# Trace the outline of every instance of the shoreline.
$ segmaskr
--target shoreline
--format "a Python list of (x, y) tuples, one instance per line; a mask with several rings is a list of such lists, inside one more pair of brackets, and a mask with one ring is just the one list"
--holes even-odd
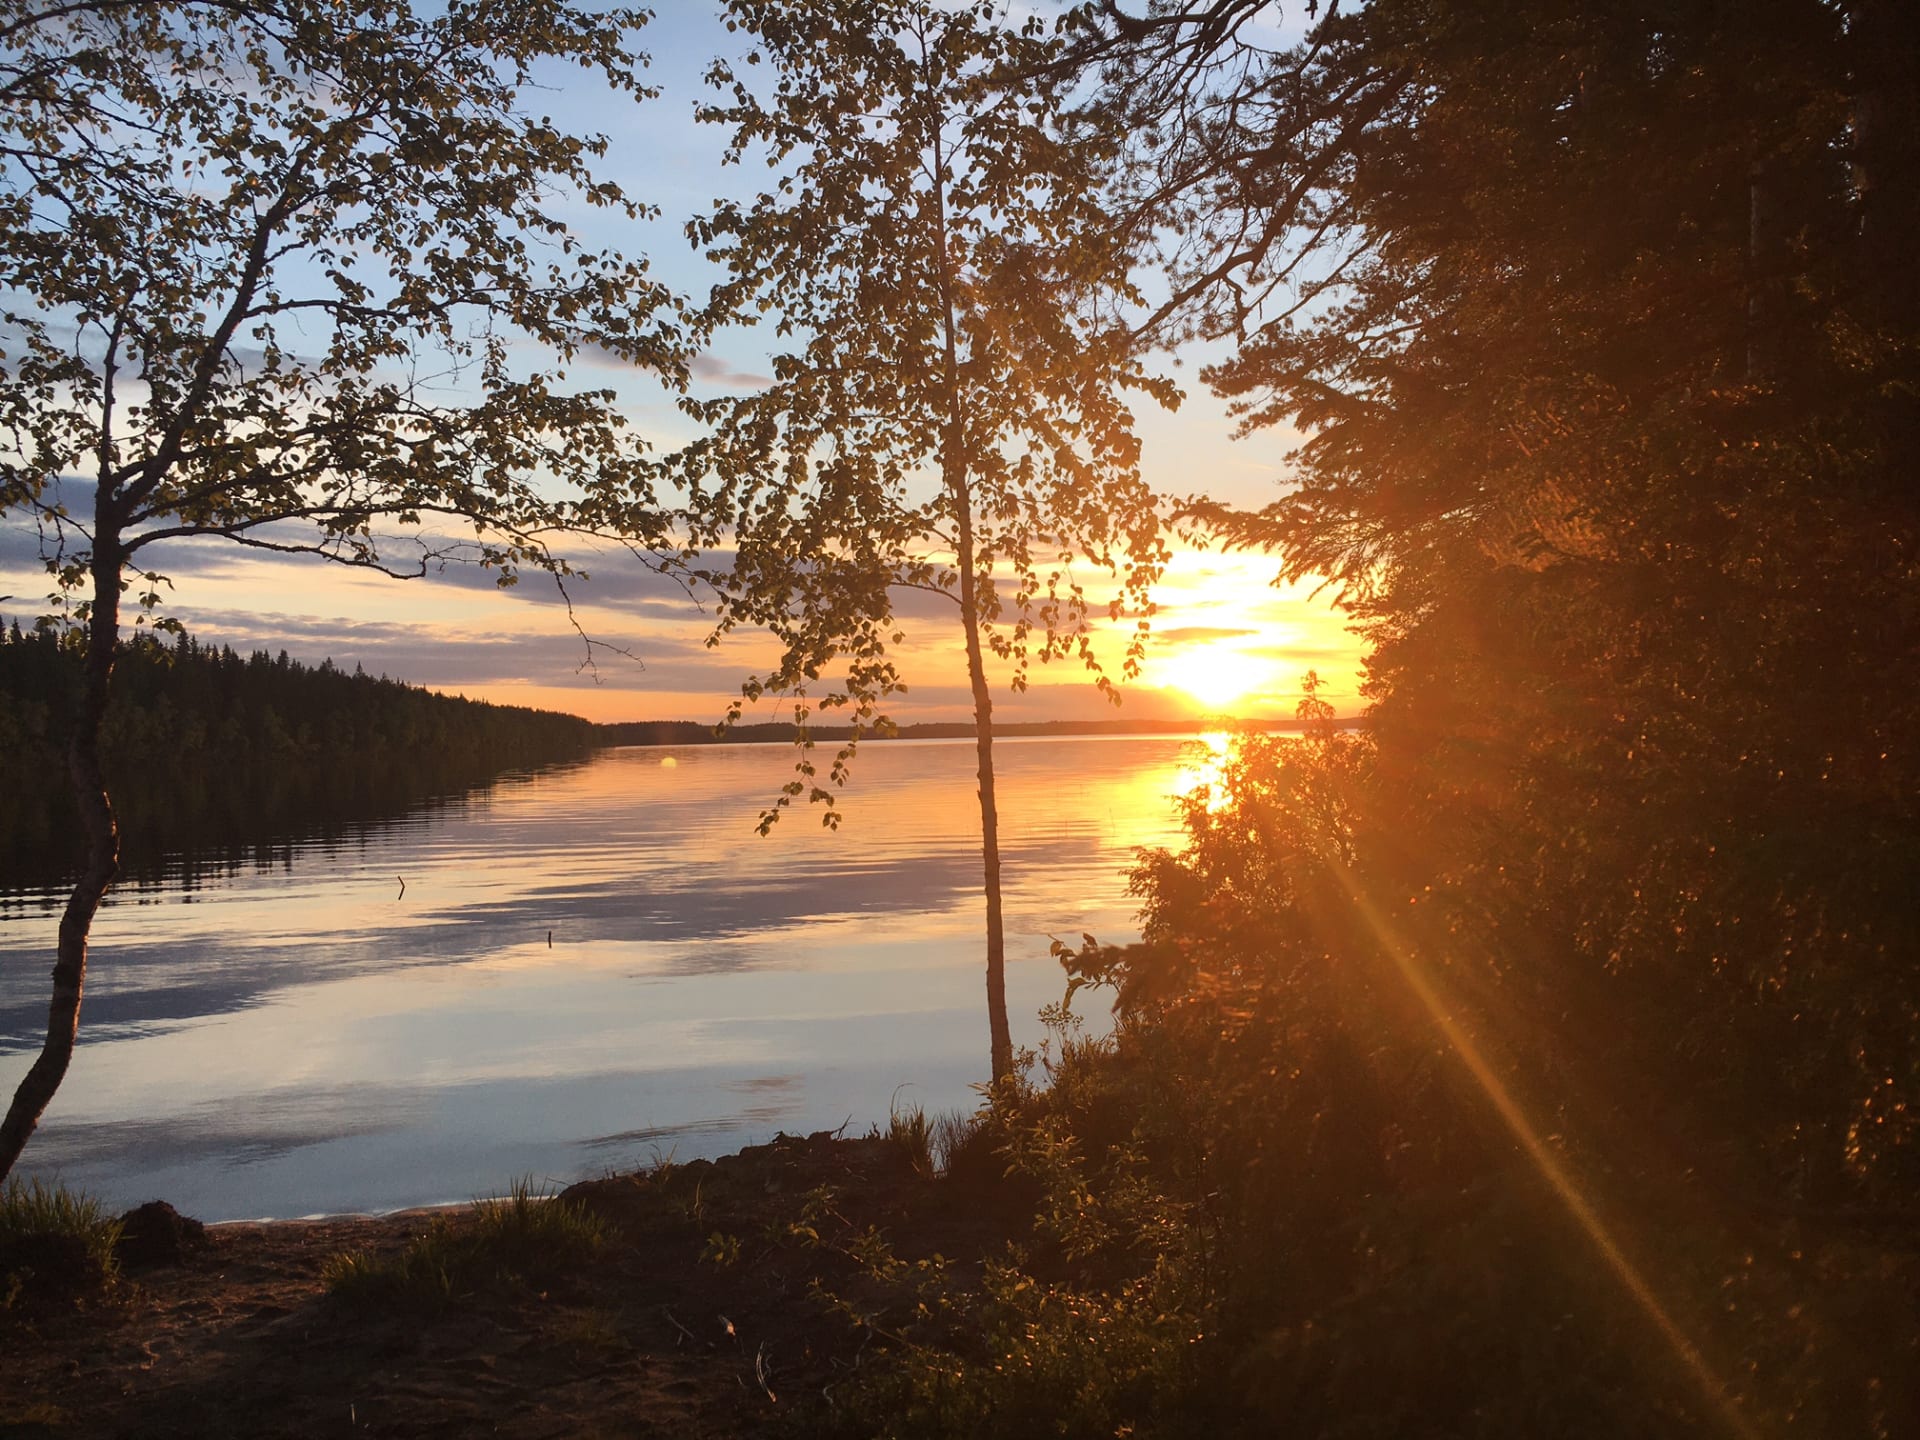
[(452, 1283), (442, 1296), (401, 1285), (369, 1293), (341, 1282), (343, 1253), (375, 1277), (404, 1271), (407, 1255), (464, 1243), (485, 1231), (478, 1207), (467, 1203), (366, 1216), (218, 1222), (137, 1264), (102, 1293), (0, 1309), (0, 1340), (10, 1359), (0, 1383), (0, 1434), (50, 1436), (337, 1435), (343, 1424), (365, 1434), (682, 1435), (698, 1440), (792, 1434), (859, 1354), (861, 1338), (818, 1297), (859, 1280), (856, 1238), (878, 1230), (906, 1257), (985, 1255), (1006, 1231), (979, 1194), (917, 1170), (900, 1146), (877, 1134), (850, 1140), (827, 1133), (785, 1136), (723, 1156), (578, 1183), (547, 1202), (590, 1217), (601, 1236), (589, 1258), (522, 1256), (520, 1274)]

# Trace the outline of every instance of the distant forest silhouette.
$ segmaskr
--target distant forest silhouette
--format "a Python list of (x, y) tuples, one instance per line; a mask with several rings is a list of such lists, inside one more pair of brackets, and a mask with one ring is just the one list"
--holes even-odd
[[(129, 877), (271, 861), (288, 840), (345, 834), (490, 785), (509, 773), (580, 761), (608, 745), (788, 744), (795, 734), (791, 722), (763, 722), (720, 728), (702, 721), (666, 720), (598, 724), (567, 714), (449, 696), (392, 678), (292, 659), (285, 650), (241, 652), (184, 634), (171, 642), (150, 636), (127, 644), (119, 660), (104, 740)], [(0, 630), (0, 779), (10, 802), (0, 826), (0, 887), (57, 884), (78, 863), (80, 843), (66, 767), (65, 734), (79, 680), (79, 655), (54, 626), (25, 630), (16, 622)], [(1137, 719), (1000, 723), (994, 733), (1008, 737), (1191, 733), (1201, 721)], [(900, 725), (899, 739), (971, 738), (971, 722)], [(1231, 721), (1236, 730), (1294, 729), (1295, 721)], [(849, 727), (817, 726), (810, 733), (819, 741), (844, 742)]]
[[(189, 874), (212, 864), (266, 861), (285, 839), (347, 832), (492, 783), (506, 772), (577, 761), (604, 743), (594, 724), (574, 716), (447, 696), (392, 679), (258, 651), (246, 655), (183, 635), (172, 643), (148, 637), (123, 647), (103, 736), (106, 768), (120, 812), (128, 872), (137, 875), (180, 864)], [(0, 830), (0, 874), (8, 886), (54, 883), (78, 864), (81, 846), (65, 761), (65, 733), (80, 678), (80, 655), (53, 627), (25, 631), (16, 623), (0, 634), (0, 785), (10, 800)]]
[[(1301, 729), (1298, 719), (1195, 718), (1171, 719), (1058, 720), (993, 724), (995, 737), (1030, 738), (1096, 736), (1189, 736), (1202, 729), (1254, 734)], [(722, 728), (696, 721), (638, 721), (604, 724), (597, 727), (605, 743), (617, 745), (684, 745), (726, 743), (792, 743), (796, 733), (791, 722), (758, 722)], [(920, 740), (973, 738), (976, 726), (970, 721), (956, 722), (922, 722), (900, 725), (889, 731), (865, 733), (862, 742), (887, 739)], [(844, 742), (853, 736), (852, 726), (808, 725), (807, 737), (820, 742)]]

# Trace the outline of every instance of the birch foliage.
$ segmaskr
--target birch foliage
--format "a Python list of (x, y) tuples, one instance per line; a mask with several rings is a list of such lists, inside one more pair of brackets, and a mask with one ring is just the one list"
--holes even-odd
[[(747, 699), (782, 693), (849, 710), (864, 727), (905, 683), (895, 659), (903, 591), (935, 594), (964, 627), (975, 625), (1015, 690), (1026, 687), (1034, 664), (1075, 657), (1111, 692), (1093, 644), (1096, 621), (1147, 608), (1147, 590), (1167, 555), (1159, 502), (1141, 477), (1128, 391), (1175, 404), (1178, 391), (1148, 372), (1123, 323), (1135, 294), (1126, 244), (1108, 223), (1101, 197), (1116, 150), (1109, 137), (1075, 127), (1059, 42), (1036, 21), (1008, 24), (995, 4), (950, 9), (913, 0), (736, 1), (726, 12), (755, 44), (746, 64), (717, 63), (708, 76), (724, 97), (703, 112), (734, 135), (728, 159), (748, 170), (764, 162), (770, 186), (751, 198), (723, 201), (688, 232), (730, 275), (713, 297), (711, 318), (767, 324), (784, 345), (765, 389), (691, 407), (714, 431), (680, 457), (707, 540), (732, 550), (719, 629), (765, 625), (784, 643), (780, 663), (748, 684)], [(1091, 600), (1084, 582), (1095, 574), (1117, 578), (1112, 604)], [(1121, 642), (1121, 673), (1131, 673), (1145, 626)]]
[(511, 579), (526, 565), (565, 575), (556, 538), (583, 530), (611, 536), (664, 563), (672, 549), (641, 452), (608, 389), (574, 389), (565, 365), (590, 348), (680, 380), (686, 361), (675, 305), (642, 263), (582, 242), (572, 217), (597, 208), (638, 217), (643, 207), (591, 173), (605, 141), (572, 134), (524, 107), (527, 88), (566, 65), (639, 99), (638, 11), (577, 12), (557, 0), (466, 0), (418, 10), (404, 0), (267, 0), (257, 4), (10, 1), (0, 15), (0, 510), (39, 528), (47, 563), (82, 624), (86, 683), (72, 726), (71, 768), (89, 855), (62, 922), (47, 1040), (0, 1130), (0, 1175), (10, 1168), (65, 1071), (78, 1021), (90, 919), (118, 869), (118, 832), (99, 770), (97, 736), (121, 634), (121, 592), (138, 581), (145, 605), (159, 599), (151, 546), (204, 538), (408, 575), (465, 559)]
[[(920, 0), (731, 0), (726, 15), (752, 42), (745, 65), (716, 64), (709, 77), (722, 96), (704, 116), (731, 129), (733, 162), (765, 162), (770, 186), (748, 199), (724, 201), (689, 232), (727, 272), (709, 319), (764, 320), (784, 344), (766, 389), (694, 408), (712, 434), (681, 457), (704, 542), (732, 547), (732, 567), (712, 577), (723, 595), (716, 636), (740, 625), (766, 627), (781, 643), (779, 662), (747, 683), (742, 700), (791, 695), (802, 724), (815, 706), (850, 710), (855, 734), (822, 780), (804, 749), (798, 773), (762, 824), (802, 794), (831, 806), (859, 737), (906, 684), (898, 664), (904, 596), (928, 597), (955, 621), (965, 645), (979, 748), (995, 1078), (1012, 1064), (1004, 1008), (989, 657), (1015, 689), (1026, 688), (1034, 665), (1076, 659), (1110, 695), (1115, 692), (1093, 644), (1098, 619), (1140, 612), (1119, 666), (1131, 675), (1144, 643), (1148, 589), (1167, 556), (1159, 502), (1141, 477), (1128, 391), (1173, 402), (1173, 388), (1146, 371), (1123, 320), (1136, 304), (1128, 246), (1101, 204), (1116, 147), (1111, 136), (1076, 125), (1060, 43), (1039, 20), (1011, 21), (997, 3), (946, 7)], [(1103, 612), (1084, 584), (1092, 573), (1113, 578), (1115, 594)]]

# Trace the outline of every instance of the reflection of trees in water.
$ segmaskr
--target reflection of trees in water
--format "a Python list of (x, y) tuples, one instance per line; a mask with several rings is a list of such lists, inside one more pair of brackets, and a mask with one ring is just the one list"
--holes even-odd
[[(594, 728), (577, 717), (492, 705), (441, 695), (388, 680), (256, 653), (248, 657), (182, 640), (178, 645), (136, 644), (120, 659), (104, 733), (107, 773), (122, 827), (122, 888), (195, 883), (205, 875), (290, 864), (293, 850), (315, 844), (355, 843), (413, 813), (463, 807), (507, 773), (581, 761), (597, 747)], [(14, 632), (0, 636), (0, 784), (10, 801), (0, 819), (0, 876), (8, 889), (59, 885), (79, 863), (80, 832), (63, 762), (65, 716), (77, 671), (75, 655), (51, 633)]]
[[(421, 825), (433, 817), (466, 812), (503, 779), (581, 764), (581, 758), (556, 758), (543, 765), (449, 764), (428, 759), (414, 765), (357, 770), (314, 768), (297, 772), (226, 772), (197, 785), (133, 780), (114, 792), (123, 821), (124, 861), (116, 890), (193, 890), (215, 876), (292, 867), (295, 854), (318, 846), (333, 849), (356, 846), (402, 825)], [(57, 793), (10, 815), (0, 842), (0, 874), (7, 892), (62, 886), (79, 861), (71, 804)], [(0, 891), (0, 913), (12, 902)]]

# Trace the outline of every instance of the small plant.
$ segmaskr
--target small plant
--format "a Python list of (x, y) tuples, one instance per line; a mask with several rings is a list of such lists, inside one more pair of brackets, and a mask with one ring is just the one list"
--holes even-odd
[(38, 1181), (13, 1178), (0, 1191), (0, 1295), (9, 1305), (27, 1293), (59, 1291), (74, 1293), (109, 1286), (119, 1274), (115, 1248), (121, 1233), (121, 1222), (107, 1215), (96, 1198)]
[(335, 1255), (322, 1273), (329, 1292), (350, 1303), (400, 1305), (434, 1309), (460, 1294), (490, 1286), (541, 1279), (580, 1267), (600, 1252), (606, 1243), (606, 1230), (599, 1218), (521, 1178), (512, 1182), (506, 1195), (476, 1201), (467, 1224), (438, 1217), (398, 1255), (378, 1259), (359, 1252)]
[(477, 1222), (473, 1242), (482, 1254), (504, 1272), (524, 1278), (568, 1270), (595, 1257), (607, 1241), (606, 1228), (600, 1219), (545, 1189), (536, 1190), (529, 1176), (513, 1180), (506, 1196), (479, 1200), (475, 1207)]
[(347, 1303), (360, 1306), (435, 1309), (451, 1300), (455, 1292), (455, 1273), (465, 1267), (460, 1245), (447, 1221), (438, 1217), (398, 1255), (376, 1259), (361, 1251), (336, 1254), (323, 1265), (322, 1278), (329, 1293)]
[(897, 1102), (891, 1107), (889, 1127), (886, 1136), (888, 1144), (901, 1153), (915, 1173), (930, 1179), (936, 1171), (932, 1142), (933, 1128), (923, 1108), (916, 1106), (906, 1109), (898, 1106)]
[(731, 1268), (739, 1262), (742, 1252), (742, 1243), (740, 1238), (715, 1230), (709, 1237), (700, 1257), (703, 1262), (709, 1262), (721, 1268)]

